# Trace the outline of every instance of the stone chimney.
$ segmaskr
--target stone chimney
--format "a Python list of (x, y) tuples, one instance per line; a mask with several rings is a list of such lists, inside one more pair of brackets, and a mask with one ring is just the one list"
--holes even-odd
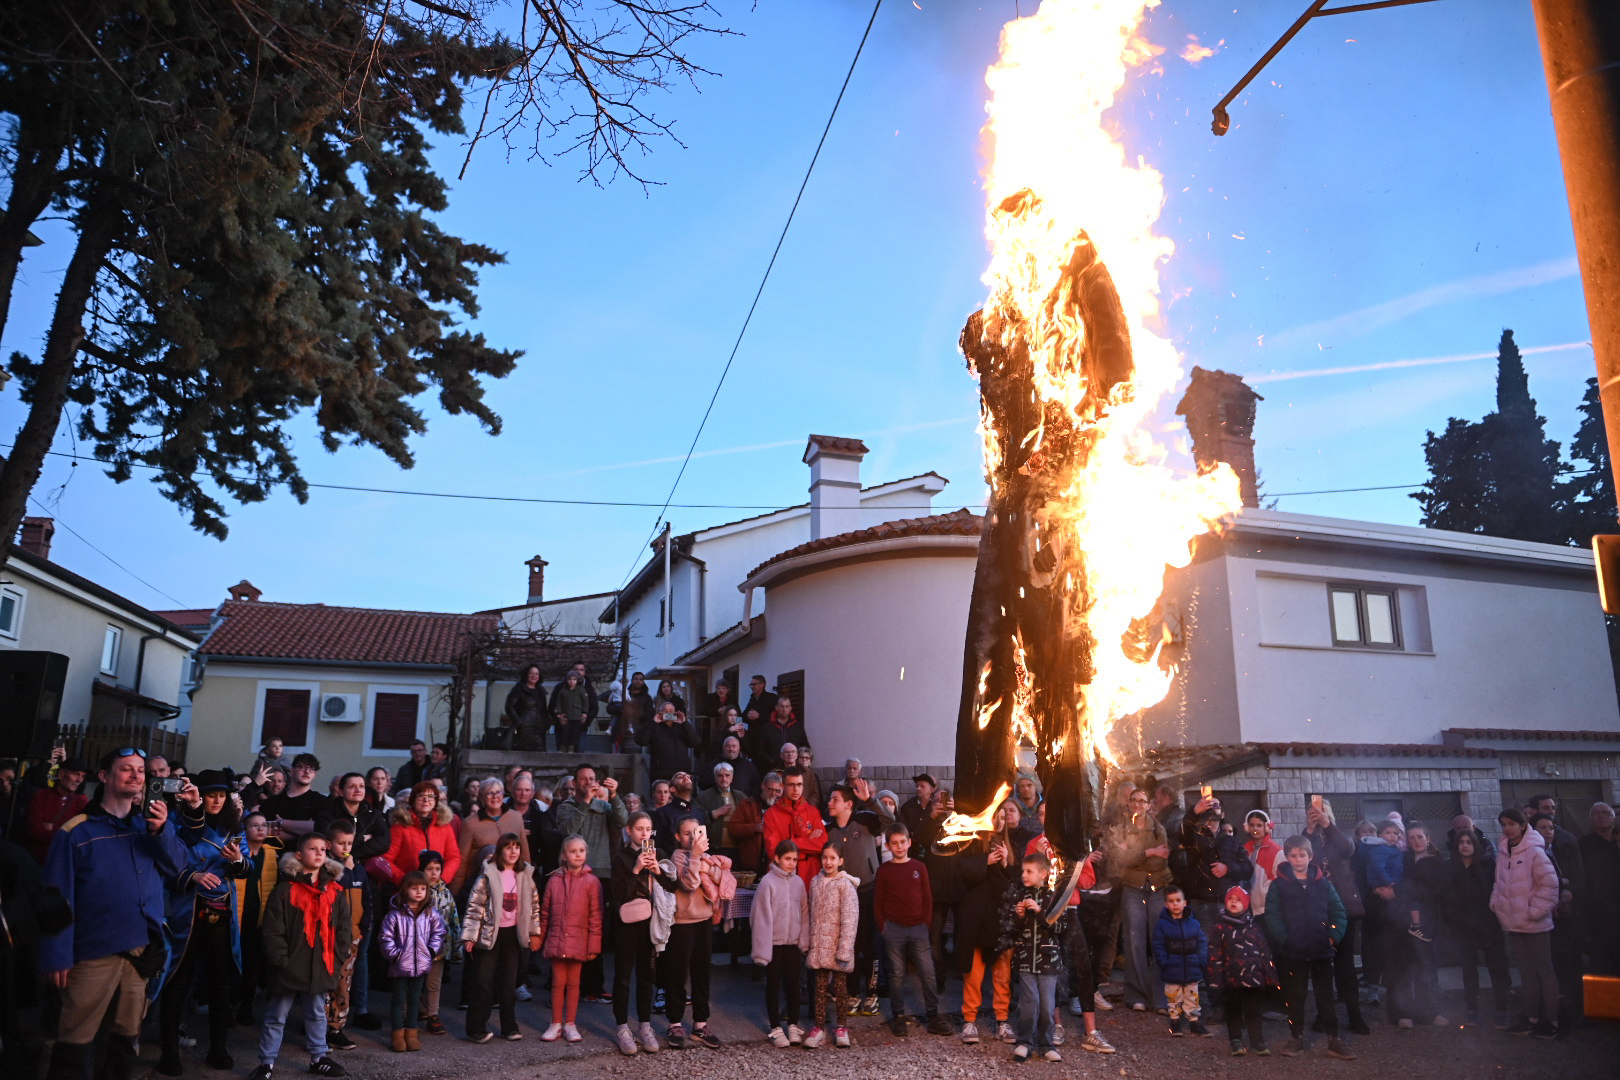
[(548, 564), (546, 560), (537, 555), (524, 563), (529, 569), (528, 581), (527, 604), (534, 605), (541, 603), (543, 598), (544, 569)]
[(869, 451), (864, 442), (855, 439), (811, 434), (803, 460), (811, 469), (810, 497), (811, 519), (811, 539), (815, 540), (861, 529), (860, 462)]
[(1221, 462), (1227, 463), (1239, 477), (1243, 507), (1255, 508), (1259, 505), (1253, 434), (1257, 402), (1263, 399), (1238, 376), (1224, 371), (1213, 371), (1194, 366), (1189, 387), (1175, 410), (1185, 417), (1192, 440), (1194, 457), (1201, 472)]
[(231, 600), (251, 602), (257, 602), (262, 595), (262, 591), (254, 586), (248, 580), (244, 579), (228, 589), (229, 596)]
[(41, 559), (49, 559), (52, 541), (55, 529), (54, 520), (48, 517), (25, 517), (18, 538), (17, 547)]

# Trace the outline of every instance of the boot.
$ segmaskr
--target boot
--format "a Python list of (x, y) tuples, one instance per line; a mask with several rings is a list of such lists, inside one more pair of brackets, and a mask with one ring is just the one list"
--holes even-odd
[(419, 1034), (419, 1030), (415, 1028), (408, 1028), (403, 1031), (407, 1051), (420, 1051), (421, 1047)]
[(129, 1080), (136, 1072), (138, 1050), (138, 1039), (112, 1034), (106, 1040), (100, 1076), (100, 1080)]
[[(68, 1043), (59, 1041), (54, 1044), (48, 1067), (47, 1080), (90, 1080), (94, 1047), (93, 1043)], [(112, 1044), (123, 1040), (115, 1037), (109, 1040), (108, 1059), (113, 1055)]]
[(408, 1048), (406, 1041), (406, 1033), (404, 1029), (393, 1029), (391, 1033), (391, 1049), (395, 1052), (406, 1052)]

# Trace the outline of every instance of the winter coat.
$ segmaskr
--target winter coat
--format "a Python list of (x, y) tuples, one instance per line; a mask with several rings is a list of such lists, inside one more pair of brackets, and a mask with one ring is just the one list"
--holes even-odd
[(1002, 915), (1001, 904), (1010, 887), (1018, 881), (1017, 869), (998, 863), (988, 865), (985, 878), (965, 895), (956, 913), (957, 960), (964, 974), (970, 969), (975, 949), (984, 952), (987, 957), (996, 955), (999, 949)]
[(587, 842), (587, 863), (598, 877), (608, 877), (613, 865), (613, 850), (610, 843), (610, 831), (617, 833), (624, 829), (628, 818), (628, 813), (621, 799), (616, 794), (610, 802), (598, 799), (582, 805), (577, 799), (569, 799), (557, 804), (555, 817), (557, 828), (565, 836), (578, 834)]
[(546, 691), (540, 683), (531, 688), (520, 682), (512, 687), (504, 700), (503, 713), (519, 726), (526, 724), (549, 724), (553, 714), (548, 708)]
[(1152, 933), (1152, 947), (1164, 983), (1178, 986), (1203, 981), (1209, 954), (1208, 940), (1200, 924), (1189, 908), (1184, 910), (1182, 918), (1176, 919), (1166, 906), (1161, 912)]
[(1356, 845), (1334, 824), (1326, 824), (1321, 830), (1304, 833), (1313, 844), (1313, 863), (1319, 867), (1338, 892), (1350, 918), (1364, 917), (1366, 910), (1353, 861)]
[[(858, 810), (852, 814), (847, 825), (840, 827), (830, 818), (826, 824), (827, 838), (824, 847), (836, 848), (844, 858), (843, 871), (855, 879), (860, 890), (869, 892), (875, 886), (877, 869), (881, 864), (881, 823), (876, 813)], [(999, 902), (999, 889), (995, 898)]]
[[(1065, 938), (1072, 920), (1062, 917), (1054, 924), (1049, 924), (1044, 914), (1054, 898), (1054, 890), (1044, 885), (1031, 887), (1015, 880), (1004, 893), (1000, 907), (1001, 931), (995, 952), (1012, 951), (1011, 961), (1014, 972), (1042, 975), (1054, 975), (1063, 970), (1065, 961)], [(1035, 899), (1040, 906), (1036, 912), (1018, 911), (1018, 906), (1024, 899)]]
[[(501, 874), (493, 857), (484, 862), (480, 868), (468, 899), (461, 937), (472, 948), (479, 950), (493, 949), (499, 929), (503, 890)], [(525, 865), (515, 872), (518, 907), (516, 928), (520, 946), (527, 948), (531, 938), (540, 933), (540, 899), (532, 874)]]
[(644, 684), (639, 687), (627, 688), (619, 714), (612, 723), (610, 733), (613, 740), (621, 745), (632, 740), (653, 712), (653, 702), (650, 690)]
[[(586, 720), (594, 719), (598, 710), (598, 696), (594, 685), (587, 677), (575, 690), (584, 692), (586, 699), (584, 710), (584, 716)], [(563, 695), (568, 694), (566, 677), (564, 677), (552, 691), (549, 706), (551, 716), (561, 712), (570, 717), (577, 715), (563, 706)]]
[(1500, 947), (1502, 930), (1490, 906), (1495, 874), (1494, 860), (1488, 860), (1476, 855), (1468, 866), (1456, 857), (1443, 864), (1446, 872), (1443, 888), (1439, 891), (1439, 909), (1442, 920), (1448, 931), (1467, 949)]
[(799, 875), (806, 883), (819, 872), (819, 853), (827, 843), (827, 832), (820, 814), (808, 801), (801, 799), (795, 804), (784, 796), (765, 812), (763, 824), (764, 840), (763, 850), (766, 858), (772, 858), (778, 844), (785, 839), (793, 840), (800, 850)]
[(429, 887), (429, 897), (432, 904), (439, 913), (446, 929), (445, 937), (439, 953), (436, 958), (451, 959), (460, 956), (462, 947), (461, 937), (462, 921), (461, 914), (454, 895), (442, 879)]
[(765, 966), (771, 961), (774, 947), (778, 945), (795, 945), (802, 953), (809, 950), (811, 941), (811, 924), (808, 896), (804, 881), (796, 873), (790, 874), (774, 863), (759, 881), (750, 911), (752, 938), (752, 959), (757, 966)]
[(1403, 853), (1403, 880), (1396, 893), (1401, 903), (1401, 910), (1408, 912), (1414, 909), (1420, 911), (1422, 920), (1427, 923), (1438, 916), (1441, 898), (1448, 876), (1447, 860), (1435, 849), (1433, 854), (1419, 859), (1410, 851)]
[(462, 859), (456, 833), (451, 824), (454, 815), (448, 805), (442, 802), (437, 806), (434, 816), (425, 827), (414, 812), (408, 798), (399, 801), (393, 813), (390, 830), (390, 845), (383, 864), (390, 881), (396, 888), (407, 873), (417, 870), (421, 851), (430, 850), (439, 852), (444, 858), (443, 876), (446, 881), (452, 880), (460, 871)]
[(1278, 978), (1268, 938), (1261, 924), (1249, 909), (1235, 916), (1223, 907), (1209, 936), (1207, 974), (1208, 983), (1213, 988), (1263, 989), (1278, 986)]
[(502, 835), (510, 833), (519, 837), (522, 862), (532, 865), (533, 861), (527, 838), (527, 832), (523, 816), (514, 810), (503, 810), (496, 818), (489, 818), (481, 807), (462, 819), (460, 838), (460, 865), (455, 875), (445, 875), (453, 890), (459, 893), (467, 878), (478, 870), (474, 864), (478, 853), (485, 847), (493, 847)]
[(1404, 874), (1403, 852), (1397, 847), (1388, 844), (1379, 836), (1361, 837), (1361, 853), (1363, 857), (1369, 889), (1398, 885)]
[(763, 862), (763, 820), (765, 809), (757, 798), (750, 798), (740, 801), (731, 816), (730, 831), (737, 853), (737, 864), (741, 869), (752, 872), (758, 871)]
[(388, 853), (391, 846), (391, 832), (387, 813), (370, 802), (362, 801), (354, 814), (349, 814), (346, 802), (341, 798), (334, 798), (328, 810), (315, 819), (315, 830), (324, 834), (332, 823), (340, 821), (349, 823), (355, 830), (354, 858), (357, 863)]
[(267, 906), (261, 926), (264, 959), (272, 995), (291, 993), (324, 994), (337, 986), (337, 972), (352, 946), (353, 923), (347, 896), (339, 880), (345, 867), (334, 859), (328, 859), (312, 880), (301, 868), (296, 854), (287, 853), (279, 860), (279, 883)]
[(64, 787), (49, 787), (35, 790), (29, 798), (24, 821), (24, 833), (27, 848), (37, 861), (44, 863), (52, 840), (61, 827), (81, 813), (89, 803), (88, 797), (81, 792), (68, 792)]
[(745, 755), (731, 760), (722, 755), (709, 760), (701, 766), (695, 779), (700, 791), (707, 793), (715, 788), (714, 768), (723, 763), (731, 766), (733, 771), (732, 789), (736, 794), (757, 797), (762, 777), (757, 766)]
[(246, 862), (246, 873), (237, 890), (237, 922), (247, 932), (256, 933), (261, 922), (265, 908), (279, 880), (279, 862), (285, 847), (278, 838), (267, 836), (256, 857), (250, 854), (245, 843), (243, 849)]
[[(170, 884), (167, 905), (166, 931), (169, 951), (168, 975), (177, 970), (190, 945), (190, 938), (199, 907), (205, 906), (223, 910), (230, 921), (231, 955), (237, 970), (241, 967), (239, 880), (247, 876), (250, 869), (246, 859), (233, 863), (226, 862), (223, 852), (231, 840), (239, 835), (237, 817), (227, 805), (227, 813), (208, 820), (200, 807), (194, 810), (179, 803), (172, 819), (189, 854), (186, 866)], [(203, 889), (196, 880), (200, 874), (212, 874), (221, 880), (213, 889)]]
[(643, 723), (635, 735), (637, 745), (647, 748), (649, 776), (655, 780), (668, 780), (678, 772), (690, 772), (692, 768), (692, 751), (699, 743), (696, 730), (689, 718), (672, 722), (656, 720)]
[(1518, 844), (1510, 847), (1505, 836), (1498, 843), (1494, 886), (1489, 904), (1504, 930), (1513, 933), (1540, 933), (1553, 931), (1554, 913), (1559, 903), (1559, 880), (1557, 872), (1546, 852), (1544, 839), (1531, 828)]
[(1167, 857), (1145, 854), (1150, 849), (1169, 844), (1162, 824), (1153, 815), (1143, 814), (1139, 823), (1127, 814), (1104, 833), (1110, 876), (1129, 888), (1140, 888), (1149, 885), (1160, 889), (1172, 882)]
[(577, 685), (570, 690), (565, 680), (552, 691), (551, 708), (553, 715), (560, 714), (569, 721), (578, 723), (588, 720), (592, 714), (588, 712), (592, 705), (591, 696), (584, 685)]
[(1314, 864), (1308, 867), (1304, 880), (1296, 875), (1291, 866), (1285, 863), (1268, 889), (1264, 923), (1276, 957), (1281, 961), (1296, 960), (1306, 961), (1332, 958), (1348, 927), (1347, 915), (1337, 891)]
[[(1230, 886), (1250, 882), (1254, 869), (1247, 853), (1235, 837), (1226, 835), (1218, 829), (1213, 833), (1199, 826), (1210, 818), (1211, 811), (1201, 815), (1187, 813), (1182, 826), (1182, 844), (1186, 858), (1185, 867), (1176, 879), (1190, 901), (1219, 901)], [(1218, 861), (1226, 866), (1226, 874), (1220, 878), (1215, 877), (1210, 868)]]
[(390, 961), (389, 972), (390, 977), (414, 977), (426, 974), (443, 949), (448, 932), (443, 918), (430, 899), (419, 913), (413, 913), (397, 894), (391, 900), (377, 936), (380, 952)]
[(602, 883), (586, 866), (576, 873), (564, 867), (556, 870), (547, 876), (544, 897), (540, 908), (539, 933), (543, 941), (542, 954), (545, 958), (583, 961), (593, 959), (601, 954), (604, 918)]
[(757, 722), (752, 722), (745, 738), (744, 749), (754, 761), (763, 774), (774, 768), (780, 759), (781, 747), (786, 743), (802, 746), (808, 743), (804, 722), (795, 715), (784, 725), (773, 711), (767, 710)]
[(835, 875), (818, 874), (811, 882), (809, 893), (810, 923), (809, 947), (806, 962), (810, 969), (853, 972), (859, 919), (858, 881), (851, 874), (841, 871)]

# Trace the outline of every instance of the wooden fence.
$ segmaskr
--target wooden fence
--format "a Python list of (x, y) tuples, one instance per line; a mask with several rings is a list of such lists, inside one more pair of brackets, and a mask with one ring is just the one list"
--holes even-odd
[(116, 749), (131, 747), (142, 749), (149, 755), (160, 755), (174, 762), (184, 763), (188, 740), (187, 734), (149, 725), (133, 724), (65, 724), (58, 727), (58, 735), (69, 756), (82, 757), (94, 770), (104, 754)]

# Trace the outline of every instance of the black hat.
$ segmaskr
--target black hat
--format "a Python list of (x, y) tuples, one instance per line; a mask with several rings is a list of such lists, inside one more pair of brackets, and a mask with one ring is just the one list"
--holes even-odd
[(937, 781), (928, 773), (920, 773), (912, 778), (914, 784), (925, 782), (936, 788), (939, 786)]
[(202, 770), (193, 780), (199, 792), (216, 791), (229, 791), (232, 786), (230, 775), (227, 771), (216, 769)]
[(66, 758), (59, 767), (59, 771), (68, 771), (89, 772), (90, 768), (83, 758), (75, 756)]

